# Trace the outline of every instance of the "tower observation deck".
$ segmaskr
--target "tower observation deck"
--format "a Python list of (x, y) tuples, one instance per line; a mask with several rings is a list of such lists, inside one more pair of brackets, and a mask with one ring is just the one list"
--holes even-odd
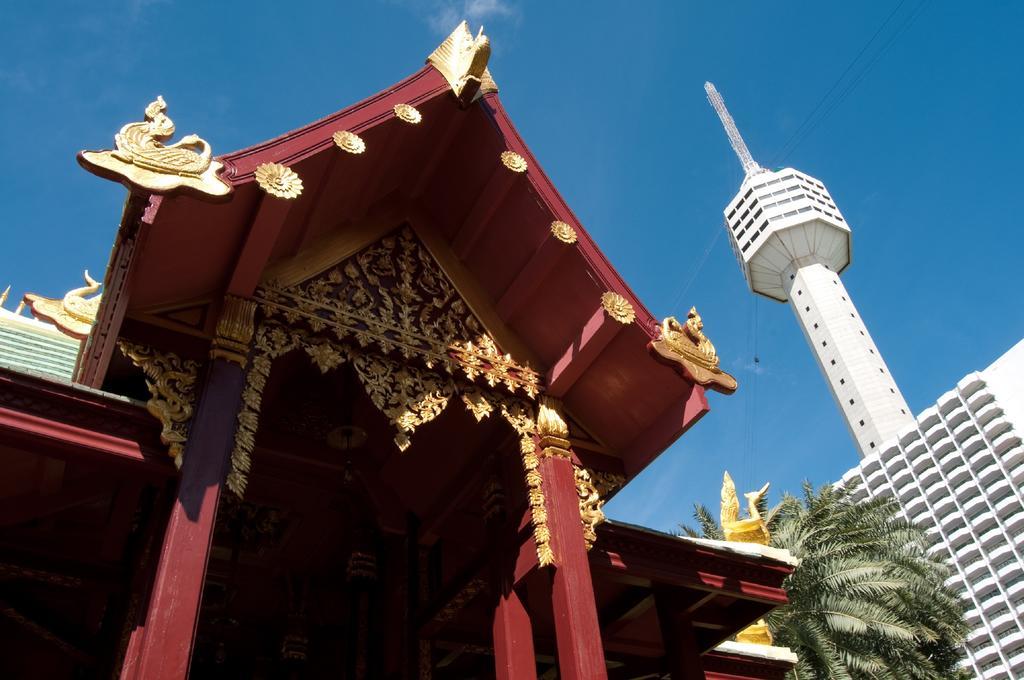
[(790, 304), (862, 457), (867, 455), (914, 419), (895, 381), (871, 337), (839, 275), (851, 262), (851, 230), (821, 181), (789, 167), (774, 172), (761, 168), (752, 158), (713, 83), (705, 83), (708, 98), (721, 119), (731, 143), (745, 170), (745, 177), (738, 192), (723, 211), (731, 246), (750, 289), (755, 293)]

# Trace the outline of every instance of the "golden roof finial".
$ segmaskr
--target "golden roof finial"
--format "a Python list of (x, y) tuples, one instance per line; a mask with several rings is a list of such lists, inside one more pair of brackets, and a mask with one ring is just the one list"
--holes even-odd
[[(723, 477), (723, 484), (721, 492), (721, 513), (720, 518), (725, 541), (770, 545), (770, 534), (765, 521), (761, 516), (758, 505), (763, 499), (769, 488), (769, 482), (757, 491), (743, 494), (747, 502), (749, 518), (740, 519), (740, 506), (734, 482), (726, 470)], [(737, 642), (764, 645), (771, 645), (773, 641), (770, 631), (764, 619), (760, 619), (739, 632), (736, 637)]]
[(98, 294), (90, 298), (84, 296), (98, 292), (102, 284), (92, 279), (87, 270), (83, 273), (86, 285), (67, 292), (62, 299), (47, 298), (31, 293), (25, 293), (23, 304), (27, 303), (33, 315), (38, 319), (54, 324), (60, 331), (69, 336), (81, 340), (87, 337), (97, 314), (102, 295)]
[(691, 307), (685, 322), (681, 324), (675, 317), (667, 317), (662, 321), (660, 337), (650, 343), (650, 347), (658, 357), (679, 367), (684, 375), (698, 384), (729, 394), (737, 389), (737, 380), (720, 369), (720, 360), (712, 343), (703, 332), (703, 322), (695, 307)]
[(162, 97), (158, 97), (145, 108), (145, 121), (125, 124), (115, 136), (115, 150), (83, 151), (78, 154), (78, 161), (86, 170), (100, 176), (157, 193), (166, 193), (185, 190), (201, 197), (226, 197), (233, 188), (216, 175), (224, 165), (213, 159), (210, 145), (195, 134), (187, 135), (174, 144), (165, 144), (175, 132), (174, 123), (165, 113), (167, 107)]
[(461, 106), (467, 106), (478, 97), (489, 92), (497, 92), (498, 88), (487, 69), (487, 65), (491, 52), (489, 40), (481, 26), (476, 37), (472, 35), (467, 22), (463, 20), (448, 37), (428, 57), (426, 62), (432, 65), (443, 75), (450, 85)]

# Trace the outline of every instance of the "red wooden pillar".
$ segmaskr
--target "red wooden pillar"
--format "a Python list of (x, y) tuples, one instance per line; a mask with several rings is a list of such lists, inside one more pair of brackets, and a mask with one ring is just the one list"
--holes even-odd
[(568, 428), (559, 414), (555, 400), (544, 400), (538, 418), (541, 458), (538, 470), (541, 475), (552, 548), (555, 558), (552, 592), (552, 599), (560, 677), (566, 680), (600, 680), (607, 677), (605, 661), (589, 563), (579, 508), (579, 499), (568, 438)]
[(660, 589), (655, 591), (655, 603), (671, 678), (675, 680), (705, 680), (705, 675), (700, 650), (695, 637), (692, 622), (684, 615), (685, 608), (679, 604), (670, 592)]
[(177, 495), (164, 535), (148, 607), (141, 643), (123, 666), (122, 680), (182, 680), (187, 677), (218, 505), (230, 458), (244, 383), (244, 358), (240, 353), (252, 335), (253, 302), (228, 297), (217, 331), (205, 384), (191, 426)]
[(515, 588), (511, 588), (507, 594), (500, 595), (495, 609), (492, 632), (494, 645), (496, 676), (497, 680), (536, 680), (536, 663), (531, 620)]

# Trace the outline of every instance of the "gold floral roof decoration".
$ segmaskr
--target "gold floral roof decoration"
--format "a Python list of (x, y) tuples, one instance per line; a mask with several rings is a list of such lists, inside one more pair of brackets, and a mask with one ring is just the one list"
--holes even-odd
[(688, 378), (701, 385), (728, 394), (734, 392), (738, 385), (734, 377), (721, 370), (719, 357), (713, 345), (703, 332), (704, 325), (701, 317), (692, 306), (685, 321), (682, 325), (673, 317), (668, 317), (663, 320), (659, 337), (650, 344), (651, 349), (660, 359), (675, 366)]
[(551, 227), (552, 234), (560, 241), (567, 244), (574, 244), (577, 240), (577, 234), (574, 228), (566, 222), (557, 220), (552, 222)]
[(476, 37), (473, 36), (466, 21), (462, 21), (448, 37), (428, 57), (426, 61), (437, 69), (447, 80), (454, 94), (462, 106), (466, 106), (480, 96), (489, 92), (497, 92), (497, 87), (487, 69), (487, 65), (491, 52), (490, 43), (481, 26)]
[(410, 124), (419, 124), (422, 120), (422, 114), (414, 107), (405, 103), (401, 103), (394, 106), (394, 112), (399, 119)]
[(84, 297), (99, 292), (101, 283), (91, 278), (87, 270), (83, 273), (86, 286), (73, 289), (65, 294), (62, 299), (48, 298), (32, 293), (24, 294), (24, 303), (28, 305), (33, 315), (40, 320), (52, 323), (64, 334), (79, 340), (86, 339), (97, 316), (102, 294), (97, 294), (92, 297)]
[(281, 164), (275, 163), (263, 163), (256, 167), (254, 176), (259, 187), (272, 196), (285, 199), (295, 199), (302, 193), (303, 185), (301, 178), (291, 169)]
[(223, 197), (231, 193), (232, 187), (217, 176), (223, 164), (212, 158), (212, 152), (209, 143), (192, 133), (173, 144), (165, 144), (175, 133), (174, 123), (165, 113), (167, 107), (162, 97), (158, 97), (145, 108), (145, 121), (125, 124), (115, 136), (115, 150), (85, 151), (78, 154), (79, 164), (94, 174), (119, 181), (156, 193), (166, 193), (182, 190), (211, 197)]
[(366, 149), (366, 145), (363, 139), (358, 135), (352, 132), (345, 130), (341, 130), (335, 132), (332, 136), (333, 140), (337, 147), (349, 153), (358, 155), (363, 153)]
[(528, 169), (528, 165), (526, 160), (519, 154), (510, 150), (505, 150), (500, 156), (502, 163), (510, 170), (517, 173), (525, 173)]
[(625, 325), (631, 324), (636, 318), (635, 312), (630, 302), (621, 295), (612, 291), (608, 291), (602, 295), (601, 302), (604, 309), (614, 320)]

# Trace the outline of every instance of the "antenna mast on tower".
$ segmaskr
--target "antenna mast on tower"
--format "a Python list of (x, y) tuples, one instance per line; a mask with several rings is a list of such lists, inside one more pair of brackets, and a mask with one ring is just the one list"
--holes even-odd
[(709, 101), (717, 113), (726, 132), (732, 147), (740, 162), (747, 177), (758, 173), (763, 170), (753, 158), (737, 128), (722, 98), (712, 82), (705, 82), (705, 90)]

